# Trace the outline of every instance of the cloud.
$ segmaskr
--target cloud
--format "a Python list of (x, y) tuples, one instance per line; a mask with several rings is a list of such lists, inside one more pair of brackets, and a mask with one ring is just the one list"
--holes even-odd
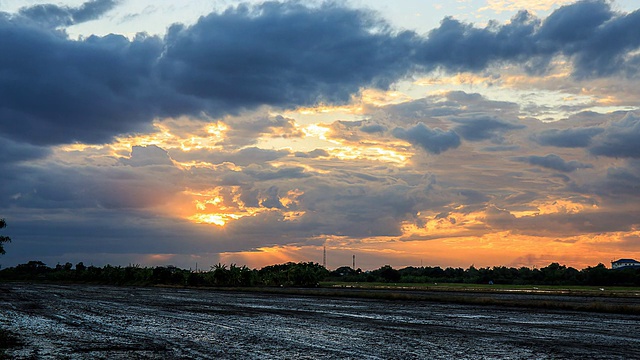
[(454, 119), (454, 121), (463, 124), (454, 128), (454, 131), (468, 141), (479, 141), (492, 139), (495, 143), (501, 143), (502, 139), (501, 135), (507, 131), (524, 128), (524, 125), (510, 123), (494, 118), (486, 116), (481, 117), (465, 119)]
[(307, 152), (303, 152), (299, 151), (294, 153), (295, 157), (304, 158), (314, 158), (325, 157), (329, 157), (329, 153), (325, 150), (321, 149), (317, 149)]
[(177, 115), (186, 110), (180, 96), (164, 89), (148, 77), (151, 71), (150, 66), (161, 50), (163, 44), (156, 38), (141, 36), (132, 41), (117, 35), (98, 37), (93, 36), (81, 41), (72, 41), (52, 32), (16, 21), (0, 18), (0, 50), (4, 55), (0, 60), (0, 72), (9, 75), (0, 77), (0, 121), (3, 125), (0, 132), (16, 140), (39, 145), (46, 145), (76, 142), (103, 143), (112, 139), (114, 135), (147, 128), (154, 117)]
[(172, 158), (177, 161), (182, 162), (196, 161), (207, 162), (213, 164), (222, 164), (226, 162), (232, 163), (238, 166), (247, 166), (251, 164), (260, 164), (279, 159), (289, 155), (289, 151), (285, 149), (281, 150), (262, 149), (255, 147), (249, 147), (238, 150), (204, 149), (198, 149), (185, 152), (175, 149), (170, 152)]
[(627, 113), (621, 120), (613, 122), (606, 129), (596, 140), (597, 141), (589, 150), (591, 154), (611, 157), (632, 158), (636, 159), (640, 158), (640, 131), (640, 117), (633, 113)]
[(480, 9), (479, 11), (492, 10), (498, 13), (505, 11), (517, 11), (521, 9), (526, 8), (530, 10), (548, 10), (556, 5), (561, 4), (565, 4), (573, 2), (575, 0), (535, 0), (531, 1), (513, 0), (487, 0), (487, 6)]
[(537, 214), (518, 217), (506, 210), (491, 207), (487, 209), (485, 220), (486, 224), (497, 230), (502, 229), (510, 231), (515, 234), (520, 234), (543, 237), (547, 236), (560, 237), (572, 237), (578, 234), (597, 234), (609, 232), (627, 231), (633, 228), (637, 221), (638, 211), (620, 211), (612, 210), (590, 211), (575, 213), (564, 211), (548, 214)]
[(487, 68), (490, 64), (503, 61), (523, 64), (532, 72), (538, 73), (545, 72), (554, 57), (563, 54), (572, 60), (574, 67), (574, 75), (579, 78), (606, 76), (627, 71), (632, 69), (637, 72), (637, 56), (628, 56), (630, 52), (640, 47), (640, 39), (635, 35), (640, 29), (640, 11), (624, 14), (614, 12), (609, 2), (602, 0), (585, 0), (561, 7), (555, 11), (542, 21), (525, 11), (520, 12), (507, 24), (501, 26), (491, 23), (485, 28), (476, 28), (452, 18), (445, 18), (439, 28), (432, 30), (417, 53), (417, 61), (427, 66), (435, 65), (452, 71), (479, 71)]
[(166, 204), (173, 195), (183, 190), (182, 184), (183, 172), (172, 165), (152, 165), (143, 160), (144, 168), (127, 166), (74, 166), (53, 162), (16, 164), (6, 169), (11, 176), (6, 176), (0, 189), (0, 198), (4, 206), (12, 206), (29, 209), (69, 209), (75, 211), (100, 208), (117, 209), (146, 209)]
[(369, 125), (364, 125), (360, 127), (360, 130), (366, 133), (382, 133), (386, 131), (388, 129), (384, 126), (379, 124), (367, 124)]
[[(616, 13), (603, 1), (583, 1), (561, 8), (544, 20), (522, 11), (508, 25), (493, 23), (480, 27), (448, 18), (427, 36), (395, 30), (372, 11), (347, 8), (334, 2), (307, 6), (298, 1), (237, 6), (202, 17), (191, 26), (175, 25), (164, 38), (141, 35), (129, 38), (113, 35), (72, 40), (43, 15), (38, 26), (36, 16), (0, 14), (0, 173), (0, 210), (16, 218), (17, 238), (25, 238), (22, 254), (32, 255), (27, 248), (44, 249), (53, 253), (163, 253), (245, 251), (275, 245), (310, 245), (335, 236), (346, 243), (403, 239), (468, 238), (469, 249), (480, 236), (499, 237), (508, 232), (553, 238), (637, 228), (638, 167), (640, 127), (637, 115), (582, 113), (550, 124), (531, 117), (524, 102), (495, 101), (478, 93), (449, 90), (448, 84), (422, 99), (384, 106), (364, 101), (362, 108), (312, 114), (281, 109), (318, 105), (333, 111), (332, 105), (353, 101), (353, 95), (368, 87), (391, 88), (398, 79), (429, 70), (491, 72), (494, 66), (513, 71), (543, 72), (561, 62), (576, 77), (564, 76), (555, 89), (562, 94), (567, 83), (580, 94), (602, 90), (592, 83), (572, 82), (575, 78), (634, 74), (636, 41), (623, 35), (635, 27), (633, 14)], [(623, 37), (609, 58), (597, 53), (594, 64), (584, 59), (616, 28)], [(557, 199), (589, 205), (574, 211), (543, 212)], [(225, 226), (195, 224), (195, 215), (225, 216)], [(500, 90), (500, 76), (483, 75), (489, 82), (480, 91)], [(322, 131), (305, 133), (313, 123)], [(616, 76), (604, 82), (614, 87)], [(542, 150), (553, 145), (557, 154)], [(586, 11), (584, 24), (575, 24)], [(500, 91), (493, 98), (509, 97)], [(558, 109), (552, 104), (543, 113)]]
[(621, 211), (627, 211), (625, 207), (627, 203), (633, 210), (636, 207), (640, 193), (640, 188), (638, 185), (640, 182), (640, 160), (634, 159), (627, 159), (622, 164), (604, 169), (604, 174), (598, 177), (592, 178), (583, 184), (575, 184), (571, 189), (584, 194), (596, 194), (601, 197), (604, 202)]
[(77, 7), (58, 6), (53, 4), (40, 4), (28, 7), (24, 7), (19, 10), (19, 15), (45, 26), (52, 28), (77, 24), (97, 19), (117, 5), (117, 1), (113, 0), (90, 0)]
[(332, 3), (324, 3), (317, 8), (307, 7), (298, 2), (266, 2), (252, 7), (243, 5), (203, 17), (193, 26), (187, 27), (177, 25), (170, 28), (165, 38), (166, 50), (158, 63), (163, 79), (181, 92), (215, 102), (220, 111), (232, 112), (242, 108), (252, 108), (264, 104), (286, 107), (312, 105), (320, 102), (333, 103), (344, 103), (363, 86), (372, 86), (384, 89), (410, 72), (411, 66), (406, 55), (410, 48), (413, 34), (409, 32), (394, 34), (383, 20), (368, 11), (345, 8)]
[(268, 169), (249, 167), (242, 172), (251, 176), (256, 180), (260, 181), (275, 180), (283, 179), (302, 178), (311, 176), (311, 174), (307, 173), (303, 167), (289, 167), (274, 169)]
[[(387, 89), (396, 82), (416, 73), (441, 68), (450, 71), (481, 71), (495, 64), (523, 64), (532, 71), (544, 72), (555, 57), (566, 56), (573, 63), (574, 75), (581, 78), (625, 74), (635, 76), (640, 59), (634, 52), (640, 45), (638, 11), (626, 14), (614, 12), (606, 1), (582, 1), (559, 8), (543, 21), (523, 11), (504, 26), (492, 23), (482, 29), (447, 17), (439, 27), (422, 37), (412, 32), (393, 29), (377, 14), (370, 11), (345, 7), (332, 2), (309, 7), (297, 2), (267, 2), (256, 5), (241, 5), (202, 17), (192, 26), (173, 25), (162, 39), (140, 34), (131, 40), (119, 35), (93, 36), (78, 40), (70, 40), (64, 32), (50, 29), (50, 24), (86, 21), (99, 16), (114, 6), (114, 1), (95, 0), (74, 8), (46, 5), (23, 9), (22, 15), (1, 14), (0, 19), (0, 53), (0, 71), (8, 75), (0, 78), (0, 133), (15, 140), (38, 145), (62, 144), (75, 142), (105, 143), (117, 135), (146, 130), (154, 119), (186, 115), (206, 118), (238, 113), (265, 105), (285, 108), (344, 103), (366, 86)], [(444, 114), (452, 110), (443, 105), (432, 113)]]
[(28, 144), (17, 142), (6, 138), (0, 137), (0, 165), (6, 165), (10, 163), (26, 161), (38, 159), (45, 157), (51, 153), (50, 149), (45, 147), (35, 146)]
[(445, 131), (441, 129), (432, 129), (423, 123), (421, 122), (412, 127), (405, 129), (399, 127), (393, 130), (392, 132), (395, 137), (400, 139), (405, 140), (414, 145), (416, 145), (433, 154), (439, 154), (447, 150), (460, 146), (460, 138), (454, 131)]
[(569, 148), (582, 148), (587, 147), (591, 144), (593, 137), (605, 131), (603, 128), (595, 127), (589, 127), (587, 128), (553, 129), (545, 130), (533, 136), (532, 139), (541, 145), (550, 146)]
[(511, 23), (503, 26), (494, 26), (481, 29), (448, 17), (443, 20), (438, 28), (431, 31), (416, 52), (416, 61), (428, 67), (439, 67), (453, 71), (481, 71), (495, 61), (512, 61), (526, 64), (530, 58), (537, 55), (533, 38), (540, 21), (526, 12), (522, 12), (512, 19)]
[(133, 146), (130, 157), (127, 159), (122, 159), (121, 162), (127, 165), (134, 166), (134, 167), (156, 165), (161, 165), (172, 166), (173, 164), (169, 156), (167, 151), (155, 145), (151, 145), (147, 146)]
[(550, 154), (545, 156), (535, 156), (519, 157), (515, 158), (515, 160), (528, 163), (532, 165), (535, 165), (563, 172), (572, 172), (579, 169), (593, 168), (593, 165), (589, 164), (582, 163), (578, 161), (566, 161), (559, 156), (554, 154)]
[(225, 123), (230, 127), (225, 134), (225, 139), (220, 145), (236, 147), (241, 147), (255, 144), (261, 136), (274, 138), (279, 137), (284, 138), (301, 137), (305, 134), (298, 128), (294, 119), (284, 117), (280, 115), (271, 116), (267, 115), (263, 115), (252, 118), (248, 118), (241, 117), (225, 119)]

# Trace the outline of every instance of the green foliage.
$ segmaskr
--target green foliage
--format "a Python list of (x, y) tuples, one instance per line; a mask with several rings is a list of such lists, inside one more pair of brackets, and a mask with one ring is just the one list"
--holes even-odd
[[(7, 242), (11, 242), (11, 241), (10, 237), (0, 235), (0, 255), (4, 254), (7, 252), (4, 250), (4, 246), (3, 244)], [(7, 226), (6, 222), (4, 218), (1, 218), (0, 221), (0, 229), (4, 228)]]
[(273, 265), (262, 268), (258, 271), (258, 275), (261, 285), (270, 286), (283, 286), (306, 287), (315, 287), (328, 276), (329, 272), (322, 266), (316, 263), (309, 262), (297, 263), (289, 262), (285, 264)]
[(77, 263), (74, 270), (72, 263), (57, 264), (53, 269), (40, 261), (31, 261), (0, 271), (0, 280), (25, 280), (74, 282), (122, 285), (160, 285), (204, 287), (248, 287), (257, 286), (280, 287), (316, 287), (322, 282), (415, 283), (429, 284), (429, 283), (515, 285), (535, 285), (640, 286), (640, 268), (608, 269), (602, 264), (581, 270), (554, 263), (540, 269), (516, 268), (502, 266), (479, 268), (472, 266), (468, 268), (410, 267), (394, 270), (389, 264), (372, 271), (355, 270), (345, 266), (330, 272), (321, 265), (311, 262), (276, 264), (257, 270), (234, 264), (229, 266), (220, 263), (213, 266), (207, 272), (194, 272), (171, 266), (162, 266), (151, 268), (130, 265), (126, 267), (107, 265), (103, 267), (86, 266), (81, 262)]

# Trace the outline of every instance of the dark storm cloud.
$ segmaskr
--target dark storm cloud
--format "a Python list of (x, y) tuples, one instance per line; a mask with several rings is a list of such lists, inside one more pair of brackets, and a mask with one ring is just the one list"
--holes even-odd
[(539, 23), (537, 19), (533, 18), (530, 14), (523, 12), (514, 17), (509, 25), (500, 27), (493, 24), (484, 29), (476, 28), (471, 25), (463, 23), (450, 17), (446, 18), (441, 22), (440, 27), (431, 31), (416, 55), (417, 60), (425, 64), (429, 64), (456, 71), (477, 71), (485, 68), (494, 60), (511, 60), (526, 63), (529, 58), (534, 55), (535, 49), (532, 45), (532, 38)]
[(0, 164), (6, 164), (37, 159), (45, 157), (50, 154), (50, 149), (43, 147), (35, 146), (23, 143), (19, 143), (12, 140), (0, 137)]
[(640, 31), (640, 9), (625, 15), (616, 14), (612, 11), (608, 2), (602, 1), (588, 1), (560, 9), (548, 18), (552, 19), (562, 11), (571, 12), (568, 19), (558, 16), (558, 28), (556, 34), (563, 32), (570, 34), (572, 38), (568, 41), (561, 35), (556, 38), (557, 44), (562, 47), (565, 54), (574, 55), (575, 74), (580, 77), (604, 76), (631, 70), (637, 75), (637, 67), (638, 55), (628, 56), (630, 51), (637, 49), (640, 45), (640, 39), (637, 35)]
[(455, 119), (452, 121), (463, 124), (455, 127), (454, 131), (466, 140), (471, 141), (493, 140), (499, 144), (501, 141), (501, 135), (507, 131), (524, 128), (524, 125), (508, 123), (508, 122), (488, 116), (482, 116), (482, 117), (466, 119)]
[[(640, 59), (632, 53), (640, 46), (640, 11), (624, 14), (614, 12), (607, 1), (584, 1), (560, 8), (543, 21), (523, 11), (505, 25), (491, 23), (483, 29), (448, 18), (423, 38), (412, 32), (397, 32), (376, 14), (331, 3), (308, 8), (299, 2), (268, 2), (253, 6), (242, 5), (202, 17), (193, 26), (174, 25), (163, 39), (140, 35), (131, 40), (117, 35), (70, 40), (63, 31), (49, 29), (52, 22), (82, 22), (99, 16), (113, 7), (113, 1), (98, 0), (86, 3), (78, 8), (43, 6), (23, 9), (22, 15), (0, 14), (0, 109), (1, 133), (16, 140), (41, 145), (76, 142), (105, 143), (118, 134), (144, 130), (154, 118), (186, 115), (198, 117), (203, 114), (215, 117), (265, 105), (291, 107), (328, 103), (343, 103), (364, 87), (388, 88), (391, 84), (418, 71), (435, 69), (480, 71), (495, 63), (509, 62), (527, 65), (531, 70), (544, 71), (554, 56), (565, 55), (572, 59), (576, 76), (605, 76), (620, 71), (633, 75)], [(451, 110), (445, 106), (431, 111), (443, 115)]]
[(445, 131), (438, 128), (432, 129), (421, 122), (414, 126), (406, 129), (398, 127), (392, 131), (393, 135), (398, 138), (407, 141), (412, 144), (420, 147), (432, 154), (439, 154), (449, 149), (456, 148), (461, 144), (460, 138), (454, 131)]
[(604, 76), (632, 68), (636, 70), (637, 56), (626, 56), (640, 46), (640, 39), (636, 36), (640, 29), (640, 10), (625, 15), (614, 12), (606, 0), (586, 0), (559, 8), (543, 21), (526, 12), (520, 12), (509, 23), (501, 26), (491, 22), (486, 28), (476, 28), (452, 18), (444, 19), (439, 28), (432, 30), (416, 54), (418, 62), (457, 71), (481, 71), (494, 62), (505, 61), (524, 64), (532, 72), (544, 72), (555, 55), (568, 55), (575, 65), (574, 75), (581, 77)]
[(627, 113), (625, 117), (618, 121), (612, 122), (600, 136), (596, 138), (593, 145), (589, 150), (591, 154), (612, 157), (629, 158), (640, 159), (640, 117), (632, 113)]
[(593, 165), (580, 162), (574, 160), (570, 161), (566, 161), (558, 155), (552, 154), (544, 156), (533, 156), (519, 157), (515, 158), (515, 160), (543, 167), (563, 172), (572, 172), (578, 170), (578, 169), (593, 168)]
[(76, 141), (100, 143), (108, 141), (116, 134), (145, 128), (154, 116), (177, 115), (187, 110), (180, 96), (165, 90), (149, 78), (152, 63), (163, 47), (160, 39), (141, 36), (132, 41), (117, 35), (98, 37), (93, 36), (81, 41), (71, 41), (58, 34), (14, 20), (0, 19), (0, 74), (0, 132), (17, 140), (42, 145), (64, 143)]
[(19, 10), (19, 14), (24, 17), (46, 26), (53, 28), (61, 26), (68, 26), (85, 22), (99, 18), (105, 13), (112, 9), (117, 5), (117, 1), (113, 0), (93, 0), (84, 3), (80, 6), (75, 8), (63, 6), (59, 6), (52, 4), (40, 4), (29, 7), (24, 7)]
[(363, 86), (386, 88), (412, 69), (407, 56), (412, 45), (413, 33), (393, 34), (385, 22), (370, 12), (345, 8), (332, 3), (325, 3), (315, 10), (296, 2), (282, 3), (268, 2), (255, 7), (239, 6), (219, 14), (214, 13), (202, 18), (192, 27), (172, 26), (166, 36), (166, 51), (159, 64), (163, 79), (183, 93), (215, 101), (223, 110), (230, 111), (266, 104), (287, 107), (315, 104), (319, 102), (344, 103)]
[(604, 128), (592, 127), (587, 128), (562, 129), (552, 129), (543, 131), (538, 134), (533, 136), (532, 139), (541, 145), (550, 146), (570, 148), (578, 148), (587, 147), (591, 144), (593, 137), (603, 132)]

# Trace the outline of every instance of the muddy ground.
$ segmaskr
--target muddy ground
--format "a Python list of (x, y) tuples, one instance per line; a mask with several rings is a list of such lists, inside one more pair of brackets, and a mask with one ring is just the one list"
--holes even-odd
[(457, 305), (427, 302), (372, 300), (203, 290), (70, 285), (17, 284), (0, 284), (0, 329), (7, 329), (19, 335), (25, 345), (6, 351), (10, 359), (497, 359), (612, 359), (637, 358), (640, 353), (640, 316), (578, 312), (531, 310), (506, 307)]

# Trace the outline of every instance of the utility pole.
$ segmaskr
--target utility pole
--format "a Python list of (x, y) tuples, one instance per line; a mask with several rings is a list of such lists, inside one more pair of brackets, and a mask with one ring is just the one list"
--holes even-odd
[(323, 266), (326, 270), (326, 244), (323, 248)]
[(356, 263), (355, 260), (356, 256), (354, 254), (353, 257), (353, 263), (352, 267), (354, 271), (356, 269), (355, 265), (356, 267)]

